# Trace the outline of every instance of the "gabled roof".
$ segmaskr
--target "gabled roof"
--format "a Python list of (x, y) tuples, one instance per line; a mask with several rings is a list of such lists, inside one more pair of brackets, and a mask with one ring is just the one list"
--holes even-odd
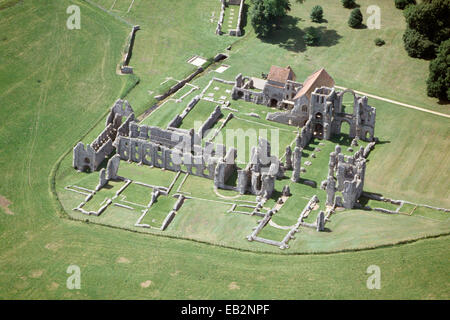
[(315, 89), (323, 86), (332, 88), (335, 84), (333, 78), (328, 74), (324, 68), (322, 68), (311, 75), (307, 78), (303, 84), (303, 86), (293, 99), (295, 100), (305, 95), (310, 99), (312, 93)]
[(294, 72), (293, 71), (290, 66), (284, 68), (276, 66), (272, 66), (268, 75), (267, 79), (273, 81), (281, 83), (286, 83), (288, 79), (289, 80), (295, 81), (296, 77)]

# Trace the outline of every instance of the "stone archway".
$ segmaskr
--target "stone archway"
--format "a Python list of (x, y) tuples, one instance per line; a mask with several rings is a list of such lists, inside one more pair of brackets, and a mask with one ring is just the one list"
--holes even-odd
[(364, 132), (363, 139), (366, 141), (373, 141), (374, 139), (373, 132), (372, 132), (369, 130), (368, 130)]
[[(340, 93), (340, 111), (343, 113), (350, 114), (354, 114), (354, 106), (356, 99), (356, 94), (353, 90), (349, 89), (347, 89)], [(352, 95), (351, 100), (349, 97), (348, 92)]]
[(316, 123), (314, 126), (314, 136), (320, 139), (324, 138), (323, 137), (323, 125), (320, 123)]
[[(351, 130), (352, 132), (351, 128), (352, 126), (350, 122), (346, 120), (342, 120), (339, 125), (339, 130), (340, 134), (342, 134), (350, 136)], [(348, 129), (345, 129), (346, 126), (347, 127), (348, 125)], [(344, 128), (344, 132), (343, 131), (343, 126)]]

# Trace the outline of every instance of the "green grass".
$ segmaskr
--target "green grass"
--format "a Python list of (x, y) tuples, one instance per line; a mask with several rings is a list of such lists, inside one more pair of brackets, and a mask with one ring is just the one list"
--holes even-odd
[[(226, 34), (228, 34), (230, 30), (235, 30), (237, 26), (237, 24), (239, 13), (239, 6), (233, 5), (229, 5), (225, 10), (224, 19), (222, 28), (222, 32)], [(231, 13), (233, 10), (234, 14), (232, 15)]]
[(129, 163), (125, 161), (121, 161), (118, 173), (118, 175), (126, 178), (131, 180), (141, 182), (149, 185), (156, 186), (164, 187), (168, 188), (176, 176), (176, 172), (166, 170), (162, 170), (158, 168), (151, 168), (147, 166), (141, 166), (135, 163)]
[(208, 101), (200, 100), (195, 106), (188, 114), (183, 120), (180, 128), (189, 130), (194, 128), (198, 131), (202, 124), (206, 121), (217, 105), (218, 104)]
[[(260, 77), (262, 72), (268, 73), (271, 65), (285, 66), (290, 65), (296, 73), (298, 81), (302, 82), (312, 73), (323, 66), (334, 79), (338, 85), (369, 93), (449, 114), (448, 104), (439, 104), (437, 99), (426, 96), (426, 79), (428, 72), (428, 61), (410, 58), (404, 49), (402, 37), (405, 29), (405, 23), (402, 10), (396, 9), (392, 0), (380, 0), (375, 4), (381, 8), (381, 30), (353, 29), (346, 24), (351, 10), (343, 8), (340, 1), (317, 0), (306, 2), (302, 5), (292, 5), (292, 10), (282, 24), (281, 28), (265, 39), (257, 39), (250, 27), (246, 32), (245, 41), (239, 41), (233, 46), (232, 53), (226, 63), (232, 67), (226, 72), (230, 81), (240, 72), (246, 75)], [(304, 29), (310, 26), (320, 29), (321, 41), (317, 47), (307, 47), (303, 41)], [(321, 5), (324, 9), (324, 18), (329, 22), (318, 24), (310, 21), (309, 15), (314, 5)], [(369, 5), (374, 5), (373, 1), (363, 0), (357, 2), (363, 14), (365, 24), (369, 15), (365, 13)], [(378, 48), (372, 41), (378, 37), (385, 39), (386, 45)]]
[(119, 199), (124, 204), (129, 206), (141, 208), (135, 205), (124, 202), (121, 200), (134, 203), (143, 206), (147, 206), (151, 199), (151, 193), (153, 192), (153, 188), (150, 188), (133, 183), (132, 183), (120, 194)]
[[(91, 142), (102, 129), (107, 110), (126, 86), (126, 78), (115, 74), (124, 42), (130, 30), (128, 26), (82, 1), (28, 1), (0, 11), (0, 29), (4, 35), (0, 40), (0, 97), (2, 101), (0, 135), (0, 167), (2, 174), (0, 193), (11, 202), (9, 208), (15, 215), (6, 215), (0, 208), (0, 298), (5, 299), (171, 299), (395, 299), (449, 299), (448, 282), (448, 236), (373, 250), (335, 254), (309, 255), (279, 255), (240, 251), (189, 241), (130, 232), (61, 218), (50, 191), (52, 169), (64, 153), (70, 152), (59, 165), (56, 184), (58, 196), (69, 213), (85, 196), (62, 192), (63, 187), (74, 182), (93, 189), (98, 182), (97, 174), (78, 174), (71, 167), (70, 148), (86, 134), (84, 141)], [(329, 1), (306, 2), (303, 6), (293, 5), (292, 15), (303, 17), (297, 26), (302, 29), (309, 24), (307, 17), (313, 4), (322, 4), (329, 29), (335, 29), (342, 37), (335, 46), (301, 49), (301, 31), (294, 28), (284, 35), (281, 29), (272, 43), (257, 40), (248, 26), (245, 38), (214, 36), (215, 23), (210, 23), (211, 12), (217, 7), (216, 1), (196, 0), (138, 1), (127, 15), (129, 1), (118, 0), (114, 11), (141, 25), (131, 63), (142, 82), (127, 95), (138, 114), (155, 102), (153, 96), (167, 89), (171, 85), (159, 85), (168, 75), (180, 79), (194, 70), (185, 61), (194, 54), (210, 57), (236, 40), (227, 63), (232, 66), (222, 77), (233, 79), (238, 72), (258, 76), (273, 64), (292, 66), (300, 79), (324, 65), (340, 84), (447, 113), (446, 107), (425, 96), (425, 76), (428, 62), (408, 58), (401, 45), (401, 37), (404, 25), (400, 10), (395, 10), (391, 0), (379, 1), (384, 29), (377, 31), (348, 29), (346, 25), (348, 11)], [(377, 107), (377, 136), (386, 143), (379, 145), (369, 158), (367, 189), (389, 196), (448, 206), (448, 182), (445, 178), (448, 171), (448, 120), (372, 100), (370, 104)], [(403, 241), (412, 238), (409, 227), (419, 236), (444, 229), (444, 223), (420, 217), (392, 216), (355, 211), (338, 213), (329, 225), (332, 233), (300, 232), (290, 246), (314, 251), (318, 248), (338, 249), (343, 243), (338, 239), (348, 239), (346, 246), (358, 247), (363, 239), (373, 246), (400, 240), (391, 238), (402, 228)], [(199, 221), (198, 226), (185, 219), (184, 228), (197, 228), (183, 234), (199, 241), (198, 232), (204, 232), (215, 241), (223, 242), (222, 236), (205, 222), (215, 220), (206, 210), (190, 217)], [(117, 225), (124, 222), (131, 230), (140, 213), (111, 207), (99, 218)], [(244, 223), (253, 228), (257, 222), (224, 214), (217, 208), (220, 228), (236, 233), (235, 241), (240, 243), (244, 232), (233, 227)], [(82, 30), (70, 31), (65, 28), (67, 5), (80, 4), (82, 12)], [(67, 267), (72, 264), (80, 266), (82, 273), (82, 291), (66, 290)], [(382, 273), (382, 290), (366, 290), (367, 267), (372, 264), (380, 265)], [(208, 185), (192, 184), (195, 194), (211, 195), (211, 180)], [(320, 191), (301, 185), (295, 185), (296, 190), (306, 196)], [(388, 44), (380, 48), (373, 45), (373, 38), (381, 36)], [(183, 218), (180, 214), (169, 228), (181, 227)], [(267, 250), (266, 246), (248, 243), (254, 250)], [(106, 9), (114, 1), (98, 0)], [(152, 285), (145, 289), (139, 284), (151, 279)], [(370, 1), (360, 0), (363, 13)], [(239, 286), (239, 290), (229, 290), (231, 281)], [(207, 77), (200, 77), (195, 83), (207, 83)], [(357, 231), (348, 232), (349, 225), (357, 225)], [(127, 258), (129, 263), (118, 263), (121, 257)], [(217, 207), (205, 206), (214, 212)]]
[(163, 222), (167, 215), (172, 209), (177, 199), (167, 196), (161, 196), (157, 198), (157, 202), (153, 204), (148, 213), (147, 213), (142, 221), (143, 224), (148, 224), (153, 227), (160, 228)]

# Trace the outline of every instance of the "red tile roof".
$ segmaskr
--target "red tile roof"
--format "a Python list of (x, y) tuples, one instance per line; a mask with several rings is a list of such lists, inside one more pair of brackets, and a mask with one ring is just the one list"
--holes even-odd
[(293, 99), (295, 100), (305, 95), (310, 99), (311, 94), (316, 88), (324, 86), (332, 88), (335, 84), (333, 78), (328, 74), (324, 68), (322, 68), (311, 75), (307, 78), (303, 84), (303, 86)]
[(273, 81), (281, 83), (286, 83), (288, 79), (289, 80), (295, 81), (296, 76), (290, 66), (284, 68), (276, 66), (272, 66), (268, 75), (267, 79)]

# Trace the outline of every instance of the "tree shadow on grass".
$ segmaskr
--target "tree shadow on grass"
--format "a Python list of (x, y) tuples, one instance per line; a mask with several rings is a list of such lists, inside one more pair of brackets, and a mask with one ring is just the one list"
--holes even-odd
[(448, 105), (450, 104), (450, 100), (443, 99), (439, 99), (437, 103), (440, 105)]
[(259, 37), (262, 41), (267, 43), (276, 45), (287, 50), (297, 52), (302, 52), (306, 51), (306, 45), (303, 39), (305, 32), (296, 25), (302, 20), (298, 17), (286, 16), (281, 22), (280, 26), (275, 30), (265, 37)]
[(244, 4), (242, 15), (241, 26), (241, 36), (244, 36), (246, 32), (246, 30), (245, 32), (248, 22), (248, 17), (249, 5), (245, 3)]
[(338, 34), (336, 30), (330, 29), (329, 29), (325, 26), (320, 26), (316, 27), (310, 27), (308, 28), (313, 29), (313, 32), (318, 35), (319, 39), (317, 44), (313, 46), (318, 47), (330, 47), (335, 45), (339, 43), (339, 41), (342, 37), (342, 36)]
[[(266, 37), (259, 38), (264, 42), (276, 45), (287, 50), (295, 52), (302, 52), (306, 51), (307, 47), (304, 40), (305, 32), (296, 25), (302, 20), (298, 17), (286, 16), (282, 21), (280, 26)], [(330, 47), (336, 45), (342, 37), (335, 30), (331, 30), (324, 26), (319, 26), (317, 27), (308, 27), (313, 29), (319, 37), (320, 39), (316, 46), (323, 47)]]

